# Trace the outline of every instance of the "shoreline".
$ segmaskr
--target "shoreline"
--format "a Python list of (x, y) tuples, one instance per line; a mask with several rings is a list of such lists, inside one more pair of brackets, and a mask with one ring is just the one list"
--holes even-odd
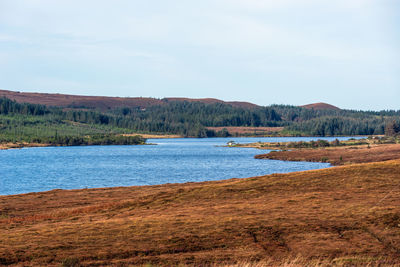
[(330, 148), (308, 149), (309, 148), (301, 149), (297, 149), (282, 151), (271, 151), (270, 153), (257, 155), (254, 157), (257, 159), (265, 159), (289, 161), (319, 162), (324, 163), (329, 163), (335, 166), (348, 165), (352, 164), (365, 163), (381, 162), (400, 159), (400, 144), (381, 144), (383, 145), (370, 146), (348, 147)]
[(57, 146), (55, 145), (48, 144), (34, 143), (8, 143), (4, 144), (0, 144), (0, 150), (18, 149), (33, 147), (42, 147)]
[[(20, 143), (0, 143), (0, 150), (16, 149), (32, 147), (51, 147), (68, 146), (66, 145), (58, 145), (38, 143), (30, 143), (22, 142)], [(122, 134), (122, 136), (134, 136), (138, 135), (146, 139), (165, 139), (192, 138), (198, 138), (194, 137), (186, 137), (179, 135), (167, 135), (145, 134)], [(256, 137), (263, 138), (272, 138), (277, 137), (275, 138), (288, 137), (298, 138), (305, 137), (314, 137), (319, 138), (315, 136), (293, 136), (289, 135), (285, 136), (261, 136), (255, 135), (257, 136), (239, 136), (217, 137), (206, 137), (202, 139), (213, 138), (258, 138)], [(250, 145), (255, 144), (255, 143), (240, 145), (240, 147), (246, 147), (257, 148), (262, 149), (262, 148)], [(350, 137), (348, 136), (325, 136), (330, 138), (339, 137)], [(350, 136), (353, 137), (367, 137), (365, 136)], [(93, 146), (91, 145), (79, 145), (82, 146)], [(326, 137), (321, 137), (322, 139)]]
[(164, 134), (166, 135), (160, 134), (161, 135), (153, 134), (122, 134), (122, 136), (134, 136), (138, 135), (142, 137), (142, 138), (149, 139), (169, 139), (180, 138), (184, 138), (183, 136), (179, 135), (172, 135)]
[(256, 155), (255, 159), (265, 159), (289, 161), (319, 162), (324, 163), (329, 163), (335, 166), (363, 163), (378, 162), (396, 159), (400, 159), (400, 140), (395, 138), (391, 139), (368, 138), (364, 139), (340, 141), (336, 140), (332, 142), (321, 141), (303, 142), (262, 143), (240, 144), (233, 145), (233, 147), (250, 147), (265, 150), (271, 150), (269, 153)]
[[(26, 148), (43, 147), (77, 147), (96, 146), (103, 146), (118, 145), (122, 145), (120, 144), (113, 144), (107, 145), (101, 144), (81, 145), (58, 145), (50, 144), (32, 143), (28, 143), (24, 144), (18, 143), (13, 143), (9, 145), (3, 146), (0, 143), (0, 152), (1, 150), (18, 149)], [(124, 145), (122, 146), (127, 146), (146, 145), (155, 145), (150, 143), (145, 143), (143, 144), (131, 144)]]

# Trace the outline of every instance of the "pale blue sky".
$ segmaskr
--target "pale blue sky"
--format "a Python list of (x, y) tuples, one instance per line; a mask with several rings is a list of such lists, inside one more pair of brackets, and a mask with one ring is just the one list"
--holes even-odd
[(132, 0), (107, 1), (99, 0), (0, 0), (0, 88), (11, 90), (111, 96), (188, 97), (196, 98), (211, 97), (226, 100), (249, 101), (260, 105), (279, 104), (300, 105), (315, 102), (327, 102), (343, 108), (371, 110), (390, 109), (400, 109), (400, 0), (205, 0), (199, 1), (177, 0), (142, 1)]

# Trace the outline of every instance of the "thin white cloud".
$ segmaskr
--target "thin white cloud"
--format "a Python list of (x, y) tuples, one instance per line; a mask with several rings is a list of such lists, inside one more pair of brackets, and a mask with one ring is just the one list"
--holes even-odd
[[(37, 88), (44, 87), (49, 88), (50, 84), (60, 82), (60, 87), (87, 88), (92, 87), (110, 88), (119, 82), (115, 93), (123, 95), (128, 86), (146, 88), (150, 95), (163, 96), (165, 90), (172, 90), (169, 95), (226, 94), (222, 89), (229, 88), (232, 96), (237, 94), (238, 101), (245, 88), (247, 92), (255, 94), (264, 87), (263, 83), (268, 82), (276, 91), (289, 92), (294, 86), (303, 88), (310, 95), (318, 94), (318, 88), (325, 83), (337, 83), (343, 88), (352, 83), (361, 91), (376, 85), (382, 77), (378, 75), (382, 70), (393, 69), (388, 75), (387, 87), (400, 85), (400, 80), (394, 73), (399, 70), (399, 48), (393, 36), (398, 29), (394, 24), (388, 1), (376, 0), (220, 0), (188, 1), (181, 0), (163, 1), (138, 1), (74, 0), (64, 1), (42, 0), (2, 0), (0, 4), (0, 44), (2, 64), (7, 58), (8, 66), (0, 66), (0, 72), (9, 74), (1, 80), (11, 85), (18, 79), (11, 74), (19, 72), (21, 76), (35, 76), (47, 78), (19, 80), (19, 84)], [(285, 82), (279, 79), (290, 75), (291, 79)], [(40, 69), (34, 67), (37, 61), (41, 63)], [(69, 79), (74, 83), (68, 84)]]

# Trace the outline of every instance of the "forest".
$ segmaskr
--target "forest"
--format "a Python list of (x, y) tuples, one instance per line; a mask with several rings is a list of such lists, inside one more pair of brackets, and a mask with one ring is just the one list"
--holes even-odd
[(322, 136), (379, 135), (396, 135), (400, 133), (400, 111), (389, 110), (379, 111), (335, 110), (330, 109), (318, 110), (286, 105), (273, 105), (265, 107), (241, 108), (225, 103), (214, 103), (210, 104), (198, 102), (178, 101), (167, 101), (162, 105), (154, 105), (146, 108), (136, 107), (129, 107), (117, 108), (104, 111), (82, 106), (78, 108), (64, 107), (55, 107), (35, 104), (21, 103), (5, 98), (0, 98), (0, 142), (31, 142), (66, 145), (105, 144), (132, 144), (145, 142), (138, 137), (126, 136), (122, 134), (146, 133), (159, 134), (176, 134), (186, 137), (206, 137), (227, 136), (231, 134), (225, 130), (217, 132), (206, 128), (211, 127), (247, 126), (252, 127), (285, 127), (278, 135), (295, 136)]

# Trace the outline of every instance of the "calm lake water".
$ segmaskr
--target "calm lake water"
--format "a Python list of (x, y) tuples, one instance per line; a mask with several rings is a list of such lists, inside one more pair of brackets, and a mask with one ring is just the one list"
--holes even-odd
[[(260, 141), (305, 141), (321, 139), (332, 140), (336, 138), (314, 138), (310, 137), (300, 138), (286, 137), (288, 138), (219, 138), (197, 139), (149, 139), (147, 143), (153, 143), (158, 145), (132, 146), (97, 146), (29, 148), (5, 150), (0, 150), (0, 195), (5, 195), (43, 191), (54, 189), (71, 189), (158, 184), (192, 182), (249, 177), (275, 173), (280, 173), (325, 168), (331, 165), (325, 163), (295, 162), (286, 162), (274, 160), (259, 160), (252, 158), (258, 154), (267, 153), (267, 150), (259, 150), (251, 148), (235, 148), (219, 147), (231, 140), (241, 143), (248, 143)], [(349, 139), (344, 137), (339, 140)]]

